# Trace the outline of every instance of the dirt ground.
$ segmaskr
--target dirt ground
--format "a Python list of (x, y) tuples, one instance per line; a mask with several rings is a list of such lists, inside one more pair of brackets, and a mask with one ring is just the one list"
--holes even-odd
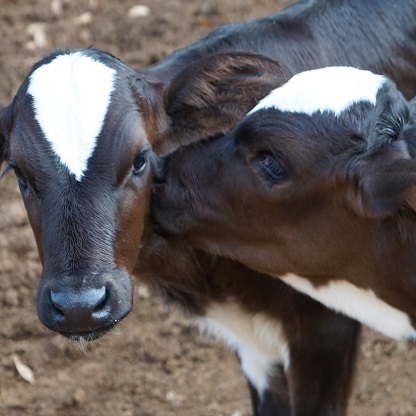
[[(250, 415), (250, 404), (245, 382), (234, 355), (217, 342), (201, 337), (178, 311), (166, 307), (160, 299), (150, 295), (137, 279), (135, 285), (135, 306), (133, 311), (109, 337), (95, 344), (93, 349), (83, 353), (43, 327), (38, 321), (35, 305), (35, 297), (40, 270), (35, 244), (14, 178), (11, 176), (0, 183), (0, 346), (0, 416), (34, 415), (39, 416), (119, 416), (190, 415), (241, 416)], [(220, 24), (271, 14), (291, 1), (285, 0), (146, 0), (143, 16), (129, 17), (128, 12), (136, 3), (132, 0), (0, 0), (0, 106), (6, 105), (12, 98), (32, 63), (56, 47), (81, 47), (93, 44), (116, 55), (135, 68), (145, 67), (159, 60), (175, 49), (198, 39)], [(354, 391), (350, 402), (349, 415), (354, 416), (372, 416), (415, 415), (416, 348), (409, 344), (390, 340), (365, 329)], [(33, 385), (24, 380), (16, 371), (16, 358), (32, 370), (34, 377)]]

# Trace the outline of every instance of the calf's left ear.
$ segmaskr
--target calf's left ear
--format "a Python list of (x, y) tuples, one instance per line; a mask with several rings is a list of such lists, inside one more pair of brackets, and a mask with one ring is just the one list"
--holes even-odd
[(381, 219), (387, 218), (399, 213), (409, 212), (416, 213), (416, 160), (412, 159), (398, 159), (392, 162), (386, 162), (376, 163), (369, 170), (364, 169), (356, 186), (350, 189), (349, 198), (355, 211), (359, 214), (368, 218)]
[(369, 122), (368, 130), (369, 130), (368, 136), (369, 152), (375, 152), (379, 149), (384, 147), (390, 143), (394, 142), (398, 142), (403, 139), (403, 134), (405, 126), (411, 122), (412, 118), (411, 116), (412, 104), (405, 99), (401, 93), (391, 81), (387, 81), (381, 88), (377, 96), (377, 100), (373, 114)]
[(367, 217), (384, 219), (402, 210), (416, 211), (416, 161), (414, 157), (412, 148), (416, 138), (416, 129), (412, 120), (412, 103), (407, 102), (399, 91), (395, 88), (394, 84), (388, 83), (379, 94), (373, 117), (369, 124), (368, 150), (364, 158), (355, 168), (357, 174), (354, 189), (350, 196), (354, 195), (354, 208), (361, 214)]
[(265, 56), (251, 53), (230, 52), (226, 53), (214, 53), (199, 60), (178, 74), (165, 90), (164, 99), (164, 104), (168, 118), (168, 129), (156, 139), (153, 145), (156, 152), (160, 154), (168, 154), (180, 146), (206, 138), (222, 134), (228, 131), (238, 122), (265, 96), (272, 90), (280, 86), (289, 80), (293, 76), (287, 67)]

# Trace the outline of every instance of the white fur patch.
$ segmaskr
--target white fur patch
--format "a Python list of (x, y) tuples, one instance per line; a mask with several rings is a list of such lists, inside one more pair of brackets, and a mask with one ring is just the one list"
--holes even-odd
[(59, 156), (60, 160), (69, 170), (80, 181), (87, 167), (87, 163), (93, 152), (96, 145), (96, 140), (102, 129), (114, 86), (115, 75), (116, 71), (80, 52), (59, 55), (49, 63), (37, 68), (30, 77), (28, 92), (33, 98), (33, 108), (36, 120), (55, 153)]
[(409, 316), (403, 312), (389, 305), (380, 299), (376, 297), (373, 291), (359, 288), (346, 281), (332, 281), (325, 286), (315, 287), (311, 284), (309, 280), (294, 274), (286, 274), (280, 279), (301, 292), (306, 294), (330, 308), (351, 317), (388, 336), (397, 339), (401, 339), (416, 340), (416, 330), (412, 325)]
[(199, 321), (201, 328), (210, 334), (225, 341), (231, 349), (235, 350), (239, 355), (243, 372), (257, 390), (260, 396), (268, 386), (268, 378), (272, 373), (276, 364), (282, 364), (285, 370), (289, 367), (290, 362), (289, 349), (280, 324), (266, 315), (260, 313), (252, 315), (242, 309), (238, 304), (231, 302), (225, 303), (215, 303), (210, 305), (204, 318)]
[(300, 73), (294, 76), (284, 85), (274, 90), (254, 107), (249, 114), (265, 108), (275, 108), (282, 111), (306, 113), (310, 115), (318, 111), (331, 111), (338, 115), (356, 102), (367, 101), (375, 105), (377, 93), (382, 85), (386, 81), (385, 77), (351, 67), (328, 67)]

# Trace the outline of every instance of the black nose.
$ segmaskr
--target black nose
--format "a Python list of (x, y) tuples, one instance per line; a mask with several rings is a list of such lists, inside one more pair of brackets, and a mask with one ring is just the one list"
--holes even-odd
[(102, 322), (105, 322), (108, 317), (110, 312), (109, 297), (105, 285), (97, 289), (92, 288), (83, 290), (78, 292), (72, 291), (50, 292), (51, 317), (55, 322), (59, 323), (61, 330), (70, 329), (74, 323), (79, 322), (84, 330), (94, 329), (100, 326)]
[(95, 272), (87, 273), (85, 271), (64, 276), (58, 276), (49, 272), (44, 273), (39, 286), (37, 304), (39, 318), (45, 326), (66, 336), (78, 338), (82, 337), (88, 340), (94, 339), (103, 335), (115, 324), (121, 320), (130, 312), (132, 305), (132, 287), (129, 274), (124, 270), (112, 270), (108, 272), (99, 273)]

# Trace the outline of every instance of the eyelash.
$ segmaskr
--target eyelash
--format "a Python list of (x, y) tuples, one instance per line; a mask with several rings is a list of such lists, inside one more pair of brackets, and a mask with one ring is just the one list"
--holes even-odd
[(263, 180), (272, 185), (274, 185), (286, 180), (287, 176), (286, 170), (282, 164), (271, 154), (267, 153), (260, 153), (254, 160), (258, 168), (259, 173)]

